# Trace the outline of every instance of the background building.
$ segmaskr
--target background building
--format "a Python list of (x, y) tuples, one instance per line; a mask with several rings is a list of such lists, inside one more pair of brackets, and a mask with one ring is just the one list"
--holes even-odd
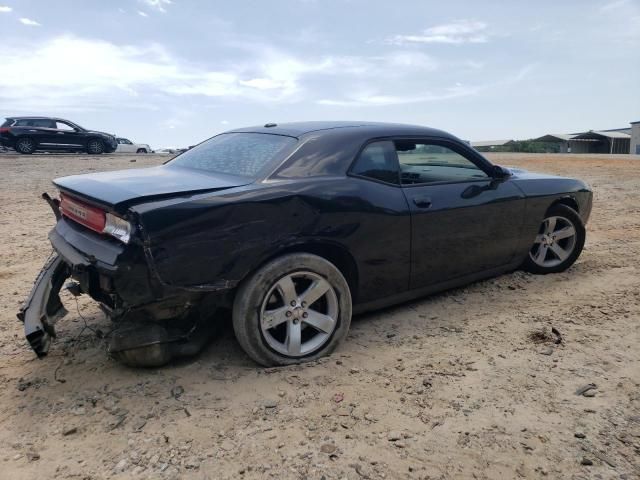
[(512, 151), (510, 147), (511, 147), (515, 140), (494, 140), (492, 141), (474, 141), (470, 142), (471, 146), (477, 150), (481, 152), (500, 151)]
[(640, 120), (635, 122), (631, 122), (631, 130), (630, 149), (630, 153), (640, 155)]
[(566, 134), (547, 134), (537, 138), (524, 140), (471, 141), (471, 145), (479, 151), (484, 152), (494, 151), (501, 152), (557, 153), (602, 154), (640, 154), (640, 121), (632, 122), (630, 127), (604, 130), (595, 130)]

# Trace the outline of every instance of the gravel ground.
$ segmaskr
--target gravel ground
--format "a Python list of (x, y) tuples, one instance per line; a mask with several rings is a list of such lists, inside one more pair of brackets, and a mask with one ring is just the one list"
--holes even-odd
[[(155, 165), (167, 156), (0, 155), (0, 225), (3, 233), (0, 255), (0, 469), (0, 479), (205, 478), (349, 479), (534, 478), (640, 478), (640, 279), (637, 262), (640, 252), (640, 156), (492, 155), (497, 163), (583, 178), (594, 187), (595, 199), (585, 251), (575, 266), (565, 273), (542, 277), (517, 272), (354, 319), (348, 341), (331, 356), (316, 363), (277, 369), (258, 368), (244, 356), (228, 327), (199, 357), (160, 369), (139, 370), (123, 367), (107, 357), (97, 331), (108, 331), (109, 324), (90, 301), (63, 298), (71, 313), (58, 325), (59, 335), (46, 359), (37, 360), (27, 345), (15, 314), (51, 249), (46, 238), (54, 217), (38, 194), (51, 189), (50, 178), (74, 173)], [(579, 395), (575, 392), (593, 382), (597, 386)], [(563, 341), (558, 345), (552, 327), (559, 331)]]

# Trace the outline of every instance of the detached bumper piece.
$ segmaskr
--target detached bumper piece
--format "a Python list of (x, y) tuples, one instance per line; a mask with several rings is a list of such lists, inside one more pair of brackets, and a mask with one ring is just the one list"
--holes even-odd
[(24, 324), (25, 336), (31, 347), (39, 358), (44, 357), (48, 352), (51, 340), (56, 336), (54, 324), (68, 313), (60, 301), (59, 293), (65, 281), (70, 275), (68, 267), (59, 255), (54, 255), (49, 259), (40, 272), (29, 295), (17, 315)]

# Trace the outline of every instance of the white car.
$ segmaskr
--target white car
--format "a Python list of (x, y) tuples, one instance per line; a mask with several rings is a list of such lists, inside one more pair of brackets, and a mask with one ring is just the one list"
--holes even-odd
[(131, 142), (129, 139), (120, 137), (116, 138), (118, 144), (115, 153), (151, 153), (152, 151), (148, 144), (139, 144)]

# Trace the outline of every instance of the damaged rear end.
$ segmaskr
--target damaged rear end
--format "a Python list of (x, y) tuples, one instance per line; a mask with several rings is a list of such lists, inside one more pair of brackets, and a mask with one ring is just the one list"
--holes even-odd
[(152, 251), (153, 239), (149, 237), (140, 217), (133, 207), (138, 204), (180, 197), (189, 198), (198, 194), (231, 188), (243, 184), (238, 179), (206, 175), (184, 169), (163, 167), (64, 177), (53, 182), (60, 191), (59, 200), (43, 195), (53, 209), (57, 222), (48, 235), (54, 252), (39, 274), (30, 293), (17, 316), (24, 324), (26, 338), (38, 357), (45, 357), (56, 334), (55, 323), (67, 313), (60, 299), (60, 291), (64, 286), (72, 295), (89, 295), (116, 324), (108, 339), (108, 352), (119, 360), (134, 366), (159, 366), (176, 356), (196, 354), (211, 336), (214, 328), (210, 317), (224, 301), (226, 289), (218, 285), (176, 285), (166, 281), (158, 273)]

